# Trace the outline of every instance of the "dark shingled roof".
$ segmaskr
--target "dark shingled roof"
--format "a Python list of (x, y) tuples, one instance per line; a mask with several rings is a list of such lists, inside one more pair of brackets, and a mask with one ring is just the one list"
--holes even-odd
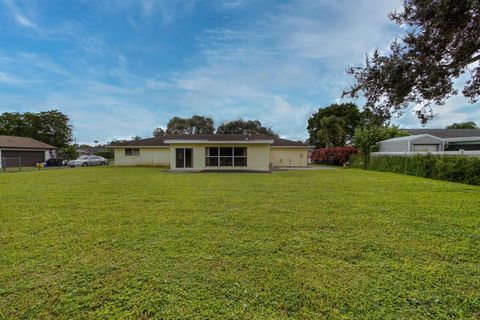
[(169, 145), (163, 141), (168, 140), (205, 140), (214, 142), (231, 141), (236, 141), (240, 142), (244, 141), (261, 140), (274, 140), (272, 146), (308, 146), (302, 142), (288, 140), (266, 135), (231, 134), (191, 134), (187, 135), (177, 134), (171, 134), (160, 137), (156, 137), (114, 144), (113, 146), (167, 146)]
[(478, 137), (480, 137), (480, 129), (403, 129), (412, 135), (429, 134), (443, 139), (454, 138)]
[(6, 136), (0, 135), (0, 148), (8, 148), (31, 149), (56, 149), (56, 147), (50, 145), (34, 139), (27, 137), (10, 136)]

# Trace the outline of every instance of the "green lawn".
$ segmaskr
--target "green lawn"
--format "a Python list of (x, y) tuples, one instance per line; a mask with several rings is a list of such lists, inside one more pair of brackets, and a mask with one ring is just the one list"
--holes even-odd
[(43, 319), (107, 319), (186, 318), (277, 319), (288, 318), (313, 319), (480, 319), (480, 187), (431, 180), (394, 174), (347, 169), (314, 171), (276, 172), (272, 174), (166, 173), (154, 168), (129, 168), (99, 167), (1, 174), (0, 179), (0, 318)]

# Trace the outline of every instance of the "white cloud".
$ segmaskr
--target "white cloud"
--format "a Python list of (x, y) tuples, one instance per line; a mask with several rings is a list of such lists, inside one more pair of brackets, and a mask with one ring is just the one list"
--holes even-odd
[(0, 82), (1, 84), (10, 85), (14, 85), (23, 84), (27, 82), (23, 79), (15, 75), (0, 71)]
[(23, 26), (35, 29), (38, 29), (38, 26), (31, 21), (31, 20), (26, 17), (18, 13), (14, 15), (15, 18), (18, 23)]
[(27, 17), (23, 10), (19, 8), (19, 7), (14, 1), (10, 0), (3, 0), (3, 2), (5, 6), (11, 13), (13, 17), (17, 24), (24, 27), (34, 29), (37, 31), (40, 31), (40, 29), (37, 25), (37, 24), (33, 22), (31, 18)]
[[(292, 4), (278, 6), (272, 9), (268, 15), (252, 21), (204, 31), (199, 39), (204, 63), (187, 71), (174, 73), (172, 84), (182, 91), (174, 97), (199, 113), (203, 110), (212, 110), (216, 117), (222, 120), (232, 117), (258, 118), (267, 125), (288, 136), (302, 138), (306, 138), (305, 123), (311, 112), (317, 108), (319, 103), (327, 104), (335, 101), (348, 84), (344, 71), (348, 64), (363, 60), (364, 53), (392, 39), (394, 33), (385, 31), (385, 27), (389, 22), (386, 14), (400, 2), (381, 1), (372, 9), (371, 1), (355, 1), (353, 5), (341, 5), (335, 1), (297, 1)], [(332, 21), (331, 15), (338, 14), (340, 21)], [(370, 15), (375, 16), (369, 20), (364, 18)]]
[[(136, 47), (108, 42), (108, 36), (102, 33), (90, 34), (77, 22), (67, 21), (62, 24), (66, 28), (42, 29), (42, 36), (49, 39), (55, 37), (74, 45), (74, 54), (58, 55), (54, 58), (43, 54), (22, 52), (0, 56), (0, 83), (22, 87), (21, 94), (1, 93), (0, 110), (25, 110), (33, 107), (41, 109), (57, 107), (71, 116), (78, 141), (104, 140), (134, 135), (149, 136), (156, 125), (166, 123), (173, 115), (190, 116), (195, 113), (213, 117), (217, 123), (237, 118), (258, 119), (285, 137), (296, 139), (306, 139), (306, 120), (317, 108), (337, 101), (351, 79), (344, 72), (349, 64), (361, 63), (365, 53), (377, 47), (384, 48), (398, 31), (387, 18), (387, 13), (400, 5), (401, 1), (380, 0), (372, 4), (370, 0), (346, 1), (321, 0), (315, 1), (295, 0), (291, 2), (275, 2), (265, 11), (238, 20), (232, 19), (206, 30), (198, 30), (194, 52), (177, 57), (185, 66), (174, 71), (161, 71), (142, 66), (149, 63), (129, 54), (151, 50), (156, 47), (149, 40)], [(96, 10), (110, 18), (120, 14), (122, 23), (134, 27), (136, 37), (140, 37), (142, 31), (169, 27), (194, 13), (195, 7), (206, 4), (192, 0), (186, 1), (113, 0), (109, 2), (94, 2)], [(479, 113), (460, 111), (458, 107), (466, 105), (464, 100), (454, 98), (439, 110), (439, 119), (465, 119)], [(213, 2), (216, 12), (231, 14), (254, 6), (250, 1)], [(400, 121), (406, 126), (418, 126), (413, 116), (408, 113)], [(28, 86), (24, 79), (43, 81), (47, 86)], [(29, 18), (35, 15), (18, 11), (25, 17)], [(35, 19), (28, 20), (35, 25)]]

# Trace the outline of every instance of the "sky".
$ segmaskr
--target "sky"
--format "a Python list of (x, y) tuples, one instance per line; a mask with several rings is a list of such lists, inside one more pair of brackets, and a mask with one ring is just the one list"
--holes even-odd
[[(156, 126), (165, 128), (169, 119), (174, 116), (187, 117), (196, 114), (212, 117), (216, 124), (235, 119), (257, 119), (285, 138), (303, 140), (307, 138), (306, 121), (313, 112), (332, 103), (348, 101), (339, 97), (353, 80), (345, 71), (347, 67), (362, 64), (365, 55), (377, 48), (384, 50), (402, 30), (388, 19), (388, 13), (401, 7), (401, 0), (105, 0), (50, 0), (26, 1), (0, 0), (0, 112), (20, 112), (58, 109), (70, 117), (76, 143), (104, 142), (133, 136), (150, 137)], [(426, 127), (442, 127), (455, 121), (473, 120), (480, 124), (480, 104), (471, 105), (462, 96), (455, 96), (436, 109), (437, 117)], [(394, 122), (404, 127), (420, 127), (419, 121), (408, 111)]]

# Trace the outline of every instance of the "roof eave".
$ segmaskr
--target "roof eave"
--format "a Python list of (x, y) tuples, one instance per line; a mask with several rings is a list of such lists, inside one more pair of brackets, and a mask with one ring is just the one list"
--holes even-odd
[(273, 144), (275, 140), (202, 140), (176, 139), (173, 139), (169, 140), (164, 140), (165, 143), (170, 144)]

